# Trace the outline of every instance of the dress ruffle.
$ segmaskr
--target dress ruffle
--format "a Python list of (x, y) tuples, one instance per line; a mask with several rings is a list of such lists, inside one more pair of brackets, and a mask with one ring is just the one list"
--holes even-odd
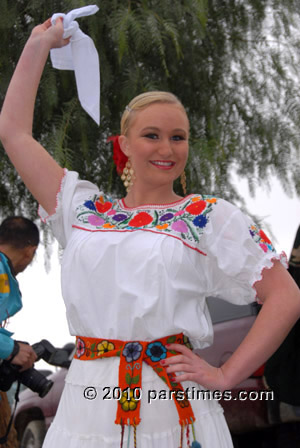
[[(108, 399), (109, 389), (113, 390), (118, 380), (118, 366), (119, 360), (114, 358), (107, 358), (94, 361), (86, 361), (74, 360), (66, 379), (66, 384), (55, 419), (48, 432), (43, 448), (66, 448), (120, 448), (121, 426), (114, 423), (117, 406), (117, 399)], [(149, 400), (149, 391), (163, 391), (168, 388), (146, 363), (143, 367), (143, 374), (141, 408), (141, 422), (137, 427), (137, 448), (173, 448), (179, 446), (181, 430), (175, 405), (172, 399), (155, 399)], [(201, 390), (201, 387), (191, 382), (184, 382), (182, 387), (190, 389), (191, 404), (196, 418), (194, 426), (197, 441), (201, 443), (202, 447), (227, 448), (232, 448), (231, 437), (223, 414), (223, 410), (217, 401), (210, 399), (193, 399), (192, 391), (196, 395), (196, 390)], [(93, 400), (84, 398), (85, 387), (94, 387), (97, 392), (97, 397)], [(124, 447), (127, 447), (128, 429), (126, 426), (124, 434)], [(133, 433), (131, 429), (130, 447), (133, 448)], [(87, 371), (84, 379), (83, 370)]]
[(59, 189), (56, 195), (56, 204), (54, 212), (50, 215), (48, 215), (48, 214), (41, 205), (39, 205), (38, 210), (38, 214), (42, 221), (42, 222), (46, 223), (51, 217), (56, 215), (59, 211), (60, 207), (62, 207), (62, 193), (67, 178), (67, 174), (68, 170), (64, 167), (64, 173), (62, 178), (61, 181)]
[(252, 287), (254, 290), (256, 295), (255, 299), (260, 303), (261, 303), (258, 297), (257, 296), (255, 288), (256, 283), (262, 280), (264, 270), (267, 269), (271, 269), (274, 265), (275, 261), (280, 261), (283, 266), (284, 266), (287, 270), (289, 266), (288, 259), (286, 254), (283, 250), (280, 254), (276, 254), (266, 259), (260, 268), (260, 272), (259, 270), (259, 266), (257, 270), (253, 275)]

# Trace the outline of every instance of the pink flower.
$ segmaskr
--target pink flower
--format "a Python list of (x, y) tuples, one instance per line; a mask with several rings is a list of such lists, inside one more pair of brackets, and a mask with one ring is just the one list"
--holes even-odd
[(111, 210), (107, 213), (108, 216), (112, 216), (116, 214), (116, 210), (113, 209)]
[(77, 358), (80, 358), (83, 354), (84, 356), (85, 350), (85, 344), (83, 340), (78, 337), (77, 340), (76, 352)]
[(175, 214), (175, 216), (179, 216), (183, 214), (184, 214), (184, 210), (179, 210), (181, 211), (177, 211)]
[(181, 233), (186, 233), (188, 232), (188, 228), (186, 224), (183, 220), (179, 220), (174, 222), (173, 222), (171, 226), (172, 230), (174, 230)]
[(266, 244), (260, 243), (259, 245), (265, 253), (266, 252), (268, 251), (268, 248)]
[(104, 219), (99, 217), (100, 216), (93, 215), (89, 215), (88, 220), (89, 223), (94, 226), (102, 226), (105, 222), (105, 220)]

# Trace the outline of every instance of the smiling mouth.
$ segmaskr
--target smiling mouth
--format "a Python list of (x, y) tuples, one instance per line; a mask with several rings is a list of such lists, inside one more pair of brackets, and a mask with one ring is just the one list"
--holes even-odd
[(151, 164), (161, 169), (171, 169), (174, 165), (175, 167), (175, 162), (171, 161), (150, 161)]

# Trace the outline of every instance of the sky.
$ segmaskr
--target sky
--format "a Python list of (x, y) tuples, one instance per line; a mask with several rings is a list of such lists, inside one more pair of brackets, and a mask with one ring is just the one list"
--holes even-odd
[[(70, 336), (66, 319), (64, 303), (61, 295), (60, 280), (60, 269), (57, 243), (52, 248), (51, 270), (47, 274), (44, 265), (44, 251), (42, 246), (40, 245), (35, 259), (29, 267), (22, 273), (18, 275), (18, 279), (22, 293), (23, 309), (15, 316), (11, 317), (7, 330), (14, 332), (14, 338), (32, 343), (38, 342), (42, 339), (48, 339), (55, 347), (61, 347), (68, 342), (74, 342), (74, 337)], [(285, 251), (289, 259), (300, 220), (300, 198), (294, 197), (290, 198), (283, 191), (278, 180), (273, 179), (270, 193), (261, 188), (257, 189), (255, 198), (250, 197), (246, 180), (239, 180), (238, 184), (240, 192), (246, 200), (246, 205), (249, 212), (263, 219), (263, 223), (268, 225), (271, 229), (273, 237), (273, 244), (278, 252)], [(37, 367), (42, 368), (42, 362)]]

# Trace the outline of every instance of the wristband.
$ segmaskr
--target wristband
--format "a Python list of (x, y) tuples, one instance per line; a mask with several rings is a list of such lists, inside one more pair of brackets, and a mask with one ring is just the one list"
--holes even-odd
[(13, 350), (9, 358), (9, 361), (13, 360), (14, 357), (19, 353), (20, 349), (20, 347), (17, 341), (14, 340), (14, 345)]

